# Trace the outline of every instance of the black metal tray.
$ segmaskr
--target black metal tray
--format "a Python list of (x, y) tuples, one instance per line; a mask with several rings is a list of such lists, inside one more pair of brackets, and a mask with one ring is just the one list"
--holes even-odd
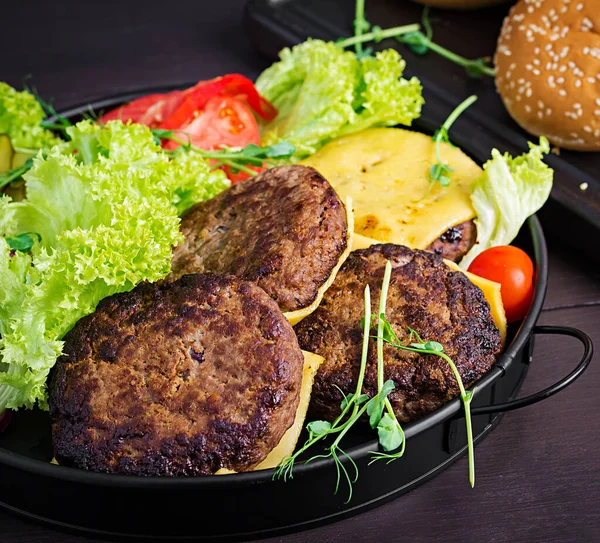
[[(527, 142), (537, 139), (522, 130), (508, 115), (498, 95), (492, 78), (473, 79), (467, 76), (464, 69), (431, 52), (423, 56), (414, 54), (409, 48), (395, 40), (385, 40), (375, 48), (395, 47), (407, 61), (406, 73), (410, 76), (416, 75), (422, 82), (426, 101), (425, 113), (438, 127), (456, 106), (469, 95), (476, 94), (480, 99), (462, 115), (473, 121), (473, 131), (469, 139), (476, 145), (484, 134), (487, 156), (493, 147), (516, 155), (527, 149)], [(600, 237), (600, 153), (590, 153), (562, 150), (560, 156), (552, 155), (545, 160), (555, 171), (555, 182), (550, 199), (539, 215), (549, 236), (560, 239), (584, 254), (590, 259), (600, 263), (600, 254), (588, 240)], [(355, 3), (345, 0), (250, 0), (246, 6), (244, 22), (247, 34), (259, 50), (273, 60), (283, 47), (295, 45), (309, 37), (331, 40), (351, 35)], [(464, 12), (431, 10), (435, 41), (468, 58), (492, 57), (501, 25), (511, 3), (496, 7)], [(406, 0), (368, 0), (366, 16), (371, 22), (384, 28), (420, 22), (423, 6)], [(580, 186), (585, 183), (588, 189), (582, 191)]]
[[(392, 499), (418, 486), (449, 466), (467, 452), (461, 401), (456, 399), (430, 415), (406, 427), (407, 447), (404, 457), (388, 465), (382, 462), (368, 466), (371, 451), (377, 450), (377, 443), (371, 431), (358, 429), (349, 435), (346, 450), (357, 463), (361, 476), (355, 485), (352, 501), (347, 505), (344, 489), (335, 496), (335, 468), (329, 459), (295, 467), (293, 479), (287, 482), (272, 480), (272, 470), (231, 475), (188, 478), (150, 478), (101, 474), (50, 464), (52, 453), (49, 416), (38, 410), (17, 412), (9, 429), (0, 436), (0, 505), (20, 514), (61, 527), (105, 536), (133, 538), (145, 541), (155, 539), (244, 540), (304, 529), (345, 517)], [(507, 347), (494, 366), (477, 384), (472, 410), (474, 435), (478, 443), (501, 421), (501, 413), (543, 400), (569, 385), (586, 370), (592, 355), (592, 341), (580, 330), (560, 327), (536, 327), (547, 287), (548, 263), (545, 241), (539, 221), (532, 216), (515, 242), (532, 256), (537, 271), (533, 305), (523, 323), (509, 327)], [(584, 354), (573, 371), (554, 385), (534, 395), (513, 401), (532, 361), (533, 340), (536, 334), (562, 334), (578, 338), (584, 346)], [(473, 122), (464, 118), (453, 133), (453, 140), (480, 162), (490, 153), (487, 141), (472, 140)], [(90, 105), (95, 111), (110, 108), (144, 93), (109, 99)], [(425, 115), (416, 127), (428, 133), (436, 126), (437, 119)], [(66, 112), (65, 116), (75, 119), (88, 112), (89, 105)]]

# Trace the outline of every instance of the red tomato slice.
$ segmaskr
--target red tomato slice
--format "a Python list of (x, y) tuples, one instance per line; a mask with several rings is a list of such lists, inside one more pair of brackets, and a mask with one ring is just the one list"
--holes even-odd
[[(179, 129), (190, 136), (192, 145), (208, 150), (218, 149), (222, 147), (244, 147), (251, 143), (259, 145), (259, 132), (257, 123), (254, 117), (247, 107), (237, 99), (227, 96), (214, 96), (207, 101), (203, 110), (188, 124)], [(172, 149), (178, 147), (178, 144), (172, 141), (167, 141), (164, 147)], [(181, 134), (180, 139), (185, 140), (185, 135)]]
[(268, 101), (259, 94), (251, 80), (239, 74), (229, 74), (209, 81), (202, 81), (187, 91), (187, 94), (178, 107), (169, 117), (165, 116), (165, 120), (159, 127), (165, 129), (178, 129), (184, 124), (188, 124), (196, 112), (205, 108), (209, 100), (216, 95), (232, 96), (245, 103), (264, 119), (271, 120), (277, 115), (277, 109)]
[(133, 122), (139, 123), (141, 119), (145, 116), (149, 108), (155, 108), (159, 104), (164, 102), (165, 94), (151, 94), (153, 95), (144, 96), (110, 111), (102, 116), (102, 121), (106, 122), (110, 120), (121, 120), (125, 122), (130, 119)]
[(173, 91), (166, 94), (154, 94), (138, 98), (103, 115), (101, 119), (104, 122), (117, 119), (125, 122), (129, 121), (146, 125), (152, 128), (156, 128), (177, 109), (186, 96), (189, 91)]

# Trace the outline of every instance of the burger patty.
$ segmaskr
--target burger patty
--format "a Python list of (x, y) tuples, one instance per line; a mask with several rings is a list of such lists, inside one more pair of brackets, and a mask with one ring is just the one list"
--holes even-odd
[(437, 239), (428, 246), (426, 250), (431, 251), (445, 259), (450, 260), (458, 263), (462, 258), (471, 248), (475, 244), (477, 236), (477, 229), (473, 220), (469, 220), (458, 225), (450, 228)]
[[(355, 392), (361, 358), (363, 332), (360, 321), (364, 314), (364, 287), (370, 285), (373, 314), (377, 312), (385, 264), (388, 259), (393, 267), (387, 302), (386, 316), (403, 345), (408, 341), (409, 327), (418, 332), (423, 341), (438, 341), (455, 363), (465, 384), (471, 383), (488, 371), (501, 349), (500, 334), (492, 319), (489, 306), (482, 292), (464, 274), (450, 270), (436, 254), (390, 244), (383, 244), (352, 252), (340, 270), (318, 309), (295, 327), (301, 347), (324, 357), (325, 361), (319, 368), (312, 391), (310, 410), (312, 416), (333, 420), (339, 413), (343, 395)], [(386, 344), (384, 348), (385, 380), (392, 379), (396, 388), (388, 395), (397, 417), (402, 422), (412, 421), (436, 409), (459, 393), (458, 385), (448, 364), (441, 357), (404, 351)], [(373, 339), (370, 343), (363, 392), (372, 397), (377, 393), (377, 366), (376, 343)]]
[(175, 476), (212, 474), (221, 468), (244, 472), (261, 462), (277, 444), (294, 421), (302, 378), (303, 356), (292, 328), (272, 299), (259, 287), (234, 276), (187, 275), (172, 283), (140, 285), (131, 292), (115, 295), (102, 301), (94, 313), (80, 320), (65, 338), (64, 354), (58, 361), (51, 380), (49, 400), (55, 455), (59, 463), (95, 471), (126, 474)]
[(338, 262), (347, 245), (347, 218), (344, 206), (333, 188), (315, 169), (303, 166), (285, 166), (271, 169), (255, 177), (234, 185), (212, 199), (193, 206), (182, 218), (181, 229), (185, 239), (174, 251), (170, 281), (188, 273), (209, 272), (234, 275), (257, 284), (277, 302), (282, 311), (292, 311), (308, 306), (316, 299), (319, 287), (325, 282)]

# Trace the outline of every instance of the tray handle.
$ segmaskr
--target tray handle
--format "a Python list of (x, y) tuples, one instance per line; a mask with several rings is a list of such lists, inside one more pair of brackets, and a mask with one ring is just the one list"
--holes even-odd
[(561, 335), (573, 337), (577, 339), (583, 344), (584, 352), (581, 360), (572, 372), (546, 389), (528, 396), (512, 401), (500, 404), (472, 408), (471, 413), (475, 415), (489, 414), (510, 411), (531, 405), (546, 399), (569, 386), (586, 371), (591, 361), (593, 354), (593, 344), (591, 338), (584, 332), (576, 328), (560, 326), (536, 326), (533, 330), (534, 335), (540, 334), (545, 335)]

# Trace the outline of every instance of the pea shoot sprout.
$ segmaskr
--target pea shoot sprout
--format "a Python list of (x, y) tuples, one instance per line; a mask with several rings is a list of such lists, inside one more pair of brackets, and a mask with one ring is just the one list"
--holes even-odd
[(451, 166), (443, 161), (441, 155), (441, 142), (450, 143), (449, 136), (449, 130), (458, 117), (478, 99), (474, 94), (462, 102), (449, 116), (440, 128), (436, 132), (433, 137), (435, 144), (435, 150), (437, 162), (431, 166), (429, 173), (430, 189), (436, 181), (443, 187), (447, 187), (450, 183), (450, 175), (454, 170)]
[(419, 55), (424, 55), (430, 50), (464, 68), (470, 77), (480, 77), (484, 75), (494, 77), (495, 71), (486, 58), (467, 59), (434, 42), (432, 38), (433, 32), (429, 18), (429, 5), (424, 8), (421, 24), (425, 32), (418, 29), (413, 32), (395, 36), (398, 41), (406, 45), (415, 53)]

